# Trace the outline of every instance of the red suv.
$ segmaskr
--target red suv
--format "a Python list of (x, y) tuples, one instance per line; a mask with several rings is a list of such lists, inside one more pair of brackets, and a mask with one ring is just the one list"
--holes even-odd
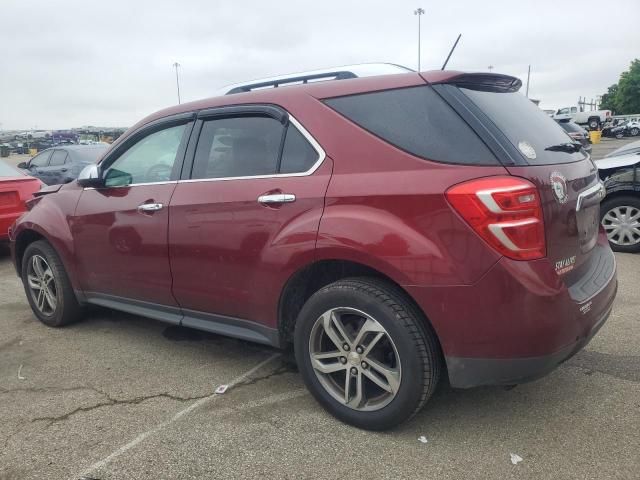
[(10, 232), (15, 264), (36, 317), (49, 326), (60, 326), (79, 319), (84, 305), (95, 304), (164, 321), (279, 347), (293, 344), (300, 371), (310, 391), (323, 406), (341, 420), (366, 429), (387, 429), (413, 416), (431, 396), (442, 374), (456, 387), (515, 384), (540, 377), (580, 350), (603, 324), (611, 310), (617, 288), (615, 259), (599, 223), (599, 204), (604, 192), (590, 157), (557, 124), (517, 91), (522, 83), (511, 76), (437, 71), (358, 78), (349, 72), (331, 72), (331, 81), (322, 81), (322, 75), (294, 78), (290, 87), (281, 79), (233, 88), (229, 95), (172, 107), (147, 117), (117, 140), (96, 166), (89, 166), (73, 184), (45, 188)]

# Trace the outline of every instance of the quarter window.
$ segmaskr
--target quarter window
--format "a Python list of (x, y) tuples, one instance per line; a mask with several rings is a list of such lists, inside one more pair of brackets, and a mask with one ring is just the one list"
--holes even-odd
[(186, 125), (179, 125), (157, 131), (146, 136), (129, 148), (113, 162), (105, 172), (105, 186), (110, 187), (131, 185), (132, 184), (161, 182), (171, 180), (173, 170), (178, 150), (180, 146)]
[(279, 173), (300, 173), (308, 171), (318, 161), (318, 153), (306, 139), (299, 130), (290, 124), (287, 129), (283, 150), (280, 169)]
[(354, 123), (400, 149), (422, 158), (454, 164), (493, 165), (499, 162), (480, 139), (452, 108), (448, 106), (430, 86), (419, 86), (325, 99), (324, 103)]

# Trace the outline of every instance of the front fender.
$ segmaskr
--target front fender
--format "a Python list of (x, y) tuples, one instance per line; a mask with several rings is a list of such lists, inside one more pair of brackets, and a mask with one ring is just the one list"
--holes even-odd
[(75, 290), (80, 290), (74, 261), (75, 255), (74, 244), (70, 226), (70, 222), (82, 190), (76, 188), (62, 189), (55, 193), (43, 196), (39, 202), (29, 211), (18, 219), (12, 230), (12, 249), (18, 272), (21, 268), (20, 261), (21, 253), (26, 247), (22, 244), (29, 232), (34, 232), (48, 241), (59, 255), (72, 285)]

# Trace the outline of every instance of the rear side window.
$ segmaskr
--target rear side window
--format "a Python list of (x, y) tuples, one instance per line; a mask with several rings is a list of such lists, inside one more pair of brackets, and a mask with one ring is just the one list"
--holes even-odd
[(567, 163), (582, 160), (586, 156), (581, 152), (567, 152), (548, 148), (568, 143), (567, 135), (561, 127), (521, 93), (517, 92), (500, 92), (459, 88), (463, 93), (483, 112), (521, 153), (530, 165), (541, 165)]
[(423, 86), (398, 89), (326, 99), (324, 103), (361, 127), (402, 150), (426, 159), (448, 163), (474, 165), (498, 165), (497, 159), (471, 128), (441, 98), (430, 86)]

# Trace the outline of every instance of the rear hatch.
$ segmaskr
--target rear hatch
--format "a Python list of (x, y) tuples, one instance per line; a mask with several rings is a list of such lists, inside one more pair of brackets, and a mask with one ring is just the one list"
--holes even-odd
[(595, 166), (579, 142), (573, 142), (559, 125), (522, 94), (518, 92), (521, 82), (515, 78), (499, 75), (472, 75), (459, 76), (436, 88), (490, 145), (510, 174), (531, 181), (538, 189), (543, 210), (546, 245), (546, 255), (559, 275), (563, 275), (568, 286), (576, 285), (574, 299), (581, 302), (597, 291), (603, 276), (611, 273), (604, 259), (611, 258), (606, 246), (598, 244), (599, 224), (599, 202), (605, 194)]

